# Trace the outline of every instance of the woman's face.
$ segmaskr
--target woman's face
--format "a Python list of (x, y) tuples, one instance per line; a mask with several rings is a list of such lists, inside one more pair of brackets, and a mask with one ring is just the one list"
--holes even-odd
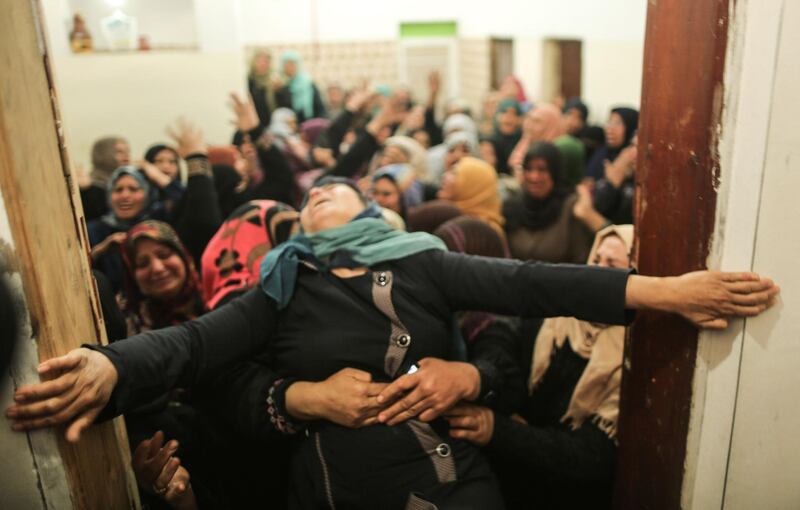
[(528, 166), (524, 168), (523, 177), (523, 185), (527, 193), (534, 198), (539, 200), (547, 198), (554, 188), (554, 182), (547, 163), (545, 159), (541, 158), (535, 158), (529, 162)]
[(429, 149), (431, 145), (431, 141), (430, 136), (426, 131), (420, 129), (415, 131), (412, 137), (426, 149)]
[(117, 167), (122, 166), (127, 166), (130, 162), (130, 148), (128, 144), (124, 140), (120, 140), (115, 143), (114, 149), (114, 155)]
[(401, 213), (401, 208), (400, 206), (401, 194), (396, 185), (388, 178), (380, 178), (373, 183), (370, 193), (372, 197), (381, 207), (386, 208), (398, 213)]
[(392, 164), (403, 163), (408, 163), (408, 157), (405, 152), (398, 147), (390, 145), (385, 148), (382, 154), (382, 157), (379, 163), (379, 166), (384, 166)]
[(178, 161), (174, 152), (168, 149), (164, 149), (156, 154), (154, 160), (154, 165), (166, 175), (173, 179), (178, 175)]
[(578, 108), (571, 108), (563, 114), (563, 119), (569, 134), (574, 135), (576, 134), (585, 127), (585, 123), (582, 114)]
[(469, 155), (469, 151), (466, 144), (457, 144), (452, 148), (448, 151), (445, 157), (445, 168), (448, 169), (452, 168), (455, 165), (463, 158)]
[(283, 70), (284, 74), (290, 78), (293, 78), (297, 73), (297, 66), (295, 62), (291, 60), (284, 61)]
[(492, 166), (496, 168), (497, 164), (497, 158), (495, 149), (493, 144), (489, 141), (481, 141), (479, 145), (479, 150), (481, 159)]
[(616, 235), (609, 235), (603, 239), (599, 246), (594, 258), (591, 263), (602, 267), (617, 268), (628, 268), (630, 264), (626, 246), (620, 238)]
[(446, 200), (454, 200), (457, 196), (457, 177), (458, 167), (454, 167), (444, 173), (441, 188), (437, 195), (438, 198)]
[(271, 67), (271, 60), (269, 56), (265, 54), (260, 54), (256, 56), (253, 64), (255, 73), (261, 75), (265, 74), (269, 72)]
[(544, 114), (541, 110), (533, 109), (526, 114), (523, 121), (523, 129), (526, 135), (535, 140), (539, 140), (543, 139), (545, 128), (545, 122)]
[(347, 185), (332, 183), (324, 186), (312, 188), (309, 192), (307, 205), (301, 210), (300, 221), (304, 231), (310, 234), (345, 224), (365, 209), (365, 205), (356, 192)]
[(625, 132), (626, 130), (624, 122), (621, 116), (616, 113), (611, 113), (605, 127), (606, 144), (612, 148), (617, 148), (621, 147), (625, 140)]
[(499, 131), (503, 134), (513, 134), (518, 130), (521, 122), (521, 118), (515, 108), (509, 108), (504, 111), (498, 112), (497, 117)]
[(134, 177), (127, 175), (123, 175), (115, 183), (111, 191), (111, 207), (112, 211), (116, 217), (122, 220), (128, 220), (136, 218), (143, 210), (145, 202), (145, 191)]
[(186, 265), (178, 253), (169, 246), (147, 238), (143, 238), (136, 242), (134, 262), (134, 277), (137, 285), (144, 296), (162, 300), (166, 300), (176, 297), (183, 288), (187, 277)]

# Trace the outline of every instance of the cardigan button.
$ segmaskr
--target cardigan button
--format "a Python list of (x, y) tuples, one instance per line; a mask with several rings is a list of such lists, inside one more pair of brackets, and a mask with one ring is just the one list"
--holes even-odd
[(402, 348), (406, 348), (410, 345), (411, 341), (411, 339), (410, 335), (406, 334), (401, 334), (403, 335), (398, 336), (395, 341), (396, 345)]
[(448, 444), (444, 443), (440, 443), (435, 449), (437, 455), (443, 458), (449, 457), (451, 453), (451, 450)]

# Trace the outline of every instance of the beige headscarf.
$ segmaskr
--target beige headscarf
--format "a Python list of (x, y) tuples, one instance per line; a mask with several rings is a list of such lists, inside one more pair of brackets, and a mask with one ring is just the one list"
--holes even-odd
[(450, 200), (463, 214), (477, 218), (485, 222), (494, 228), (505, 242), (506, 237), (503, 228), (505, 221), (501, 211), (502, 207), (498, 191), (497, 174), (494, 168), (487, 163), (479, 159), (471, 157), (464, 157), (457, 164), (455, 168), (456, 173), (455, 194)]
[(423, 146), (416, 140), (407, 136), (392, 136), (386, 140), (386, 146), (395, 146), (405, 153), (408, 157), (407, 163), (411, 166), (414, 171), (416, 180), (423, 181), (428, 178), (427, 152)]
[[(588, 362), (575, 388), (566, 412), (560, 420), (577, 430), (588, 417), (612, 439), (616, 439), (621, 376), (625, 331), (624, 327), (591, 323), (567, 317), (545, 319), (537, 337), (532, 360), (532, 368), (528, 387), (531, 392), (543, 378), (550, 364), (555, 349), (561, 349), (567, 339), (573, 351)], [(634, 233), (632, 225), (612, 226), (602, 229), (597, 235), (588, 260), (591, 265), (602, 240), (612, 235), (618, 236), (624, 243), (630, 256)]]

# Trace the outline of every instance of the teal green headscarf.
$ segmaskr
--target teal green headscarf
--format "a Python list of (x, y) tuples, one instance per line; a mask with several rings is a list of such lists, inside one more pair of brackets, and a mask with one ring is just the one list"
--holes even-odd
[(297, 276), (297, 266), (301, 259), (314, 263), (322, 272), (338, 267), (369, 267), (382, 262), (397, 260), (428, 250), (439, 250), (446, 251), (446, 246), (441, 239), (426, 233), (408, 233), (395, 230), (379, 218), (362, 217), (339, 227), (328, 229), (312, 234), (300, 234), (278, 246), (267, 254), (262, 261), (260, 272), (262, 290), (277, 302), (279, 309), (283, 309), (289, 302), (294, 292)]
[(314, 101), (314, 92), (312, 80), (302, 71), (302, 60), (298, 53), (294, 51), (286, 51), (281, 54), (280, 63), (281, 72), (283, 72), (284, 65), (287, 61), (291, 61), (295, 63), (297, 71), (293, 78), (284, 75), (288, 82), (287, 84), (291, 93), (292, 101), (292, 108), (297, 114), (302, 113), (306, 121), (314, 117), (313, 105)]

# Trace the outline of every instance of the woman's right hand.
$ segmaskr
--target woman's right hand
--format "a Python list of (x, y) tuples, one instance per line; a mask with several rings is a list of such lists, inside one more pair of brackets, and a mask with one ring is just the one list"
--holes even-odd
[(377, 403), (377, 397), (388, 384), (372, 382), (372, 376), (367, 372), (352, 368), (344, 368), (320, 383), (298, 382), (293, 384), (287, 389), (285, 399), (287, 411), (294, 418), (306, 421), (310, 420), (323, 419), (351, 428), (357, 428), (377, 423), (377, 416), (384, 406)]
[(95, 260), (104, 255), (113, 247), (117, 246), (121, 246), (124, 242), (127, 234), (124, 232), (117, 232), (108, 236), (102, 241), (96, 245), (91, 250), (90, 255), (93, 260)]
[(20, 387), (14, 394), (15, 404), (6, 410), (6, 415), (12, 422), (12, 429), (16, 431), (24, 431), (68, 423), (65, 435), (68, 441), (74, 443), (78, 441), (83, 430), (91, 424), (108, 402), (118, 379), (117, 370), (107, 357), (99, 352), (84, 348), (74, 350), (63, 356), (48, 360), (40, 364), (37, 370), (44, 382)]
[(152, 438), (142, 441), (135, 450), (132, 460), (132, 465), (138, 484), (146, 491), (164, 498), (172, 507), (181, 510), (190, 510), (198, 508), (190, 481), (189, 472), (180, 464), (180, 460), (174, 456), (178, 448), (178, 442), (174, 440), (164, 443), (164, 433), (158, 430)]

